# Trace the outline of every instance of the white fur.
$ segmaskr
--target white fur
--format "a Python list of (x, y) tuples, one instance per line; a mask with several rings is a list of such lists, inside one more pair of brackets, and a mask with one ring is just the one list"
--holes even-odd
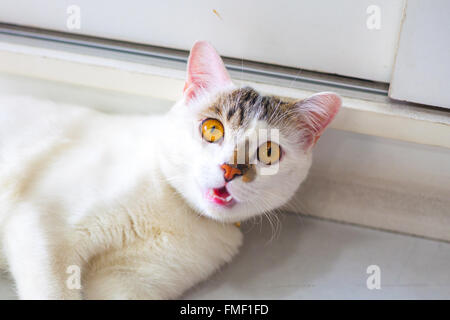
[[(291, 196), (306, 176), (311, 162), (311, 152), (306, 152), (285, 137), (279, 137), (284, 153), (277, 175), (261, 175), (262, 164), (257, 165), (257, 178), (249, 184), (237, 178), (228, 184), (229, 192), (238, 202), (231, 208), (224, 208), (210, 203), (203, 197), (206, 189), (224, 186), (224, 179), (220, 165), (232, 157), (235, 138), (242, 143), (241, 137), (268, 125), (258, 120), (244, 132), (234, 132), (225, 125), (226, 137), (222, 144), (209, 144), (202, 141), (198, 128), (204, 110), (212, 97), (198, 99), (187, 106), (182, 100), (166, 115), (157, 117), (139, 116), (107, 115), (82, 107), (63, 105), (22, 97), (1, 97), (0, 102), (0, 232), (3, 257), (16, 282), (19, 297), (27, 299), (76, 299), (81, 297), (99, 299), (119, 298), (124, 299), (173, 298), (207, 277), (236, 254), (242, 241), (241, 231), (232, 224), (283, 205)], [(80, 266), (83, 274), (83, 290), (70, 289), (66, 286), (67, 268), (72, 265)]]
[(69, 298), (80, 298), (80, 290), (69, 290), (65, 284), (67, 267), (71, 265), (81, 266), (86, 280), (83, 292), (87, 298), (172, 298), (206, 277), (236, 254), (242, 239), (240, 231), (233, 225), (217, 223), (196, 214), (167, 182), (161, 173), (158, 162), (159, 140), (165, 133), (163, 118), (104, 115), (84, 108), (59, 105), (29, 98), (3, 97), (0, 101), (0, 230), (3, 252), (16, 283), (19, 296), (26, 299)]

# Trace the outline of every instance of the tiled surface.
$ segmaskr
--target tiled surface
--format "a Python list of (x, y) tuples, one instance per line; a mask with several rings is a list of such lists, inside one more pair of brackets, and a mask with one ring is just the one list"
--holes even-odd
[[(251, 299), (374, 299), (450, 299), (450, 243), (435, 241), (309, 218), (291, 215), (281, 217), (281, 229), (277, 237), (271, 241), (272, 231), (267, 219), (261, 224), (247, 224), (242, 227), (246, 234), (245, 243), (239, 255), (231, 264), (226, 266), (209, 280), (188, 292), (184, 297), (190, 299), (240, 299), (244, 298)], [(368, 275), (365, 271), (369, 265), (379, 265), (381, 272), (381, 290), (367, 290), (366, 282)], [(3, 277), (0, 281), (0, 298), (5, 299), (14, 297), (10, 281)]]
[[(446, 243), (320, 220), (296, 216), (286, 216), (281, 219), (282, 228), (277, 239), (270, 242), (271, 232), (270, 226), (267, 222), (262, 224), (262, 231), (257, 225), (246, 233), (246, 240), (239, 256), (228, 266), (205, 283), (190, 291), (185, 297), (195, 299), (199, 298), (222, 299), (233, 298), (264, 299), (385, 299), (450, 298), (450, 243)], [(381, 290), (369, 290), (366, 285), (368, 265), (378, 265), (381, 270)]]

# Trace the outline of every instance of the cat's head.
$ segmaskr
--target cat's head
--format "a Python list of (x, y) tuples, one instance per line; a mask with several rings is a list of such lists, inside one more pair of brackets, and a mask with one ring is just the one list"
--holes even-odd
[(183, 99), (174, 106), (168, 116), (170, 120), (167, 129), (166, 150), (162, 164), (165, 175), (175, 189), (187, 200), (190, 205), (204, 215), (219, 221), (230, 222), (240, 221), (282, 206), (289, 200), (306, 177), (310, 167), (312, 147), (339, 110), (342, 101), (335, 93), (320, 93), (300, 101), (289, 101), (273, 96), (265, 96), (248, 87), (240, 88), (233, 85), (220, 57), (208, 42), (195, 42), (190, 54)]

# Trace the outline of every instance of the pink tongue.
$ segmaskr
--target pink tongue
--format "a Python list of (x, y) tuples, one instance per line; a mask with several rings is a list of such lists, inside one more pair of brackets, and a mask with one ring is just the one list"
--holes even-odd
[(214, 191), (215, 195), (221, 197), (221, 198), (225, 198), (229, 196), (229, 194), (226, 188), (227, 187), (221, 187), (223, 188), (214, 189)]

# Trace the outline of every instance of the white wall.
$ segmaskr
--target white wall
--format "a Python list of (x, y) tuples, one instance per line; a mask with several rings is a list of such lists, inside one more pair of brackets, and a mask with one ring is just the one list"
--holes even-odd
[[(294, 1), (252, 0), (248, 1), (234, 0), (223, 1), (215, 0), (180, 1), (175, 0), (157, 1), (135, 0), (131, 1), (87, 0), (42, 0), (38, 1), (26, 0), (0, 1), (0, 21), (5, 22), (110, 38), (188, 50), (196, 39), (210, 40), (221, 54), (226, 56), (295, 67), (385, 82), (390, 82), (403, 9), (404, 0), (348, 0)], [(77, 4), (81, 10), (81, 30), (68, 30), (66, 24), (68, 15), (66, 12), (68, 5)], [(365, 12), (370, 5), (377, 5), (380, 9), (380, 29), (368, 29), (366, 23), (370, 14)]]

